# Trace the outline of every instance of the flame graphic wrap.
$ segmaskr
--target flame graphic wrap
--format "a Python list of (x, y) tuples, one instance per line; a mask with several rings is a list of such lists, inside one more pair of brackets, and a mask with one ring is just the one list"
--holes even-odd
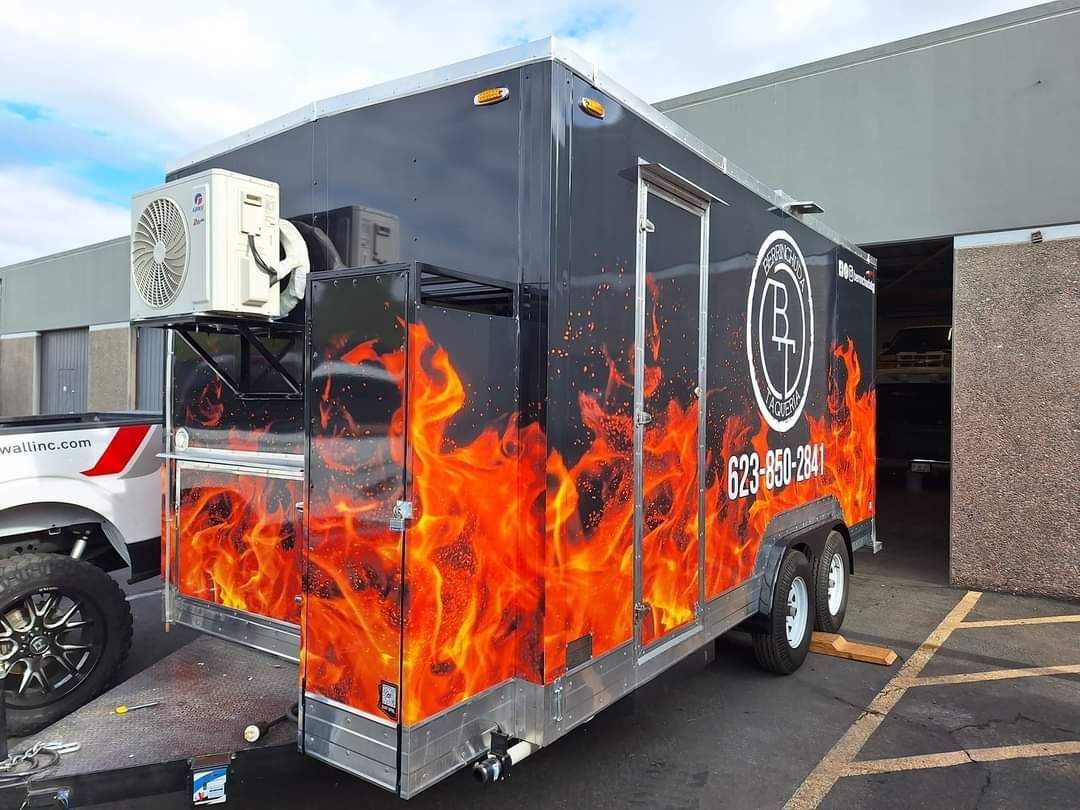
[(594, 658), (630, 640), (633, 634), (634, 518), (633, 412), (634, 400), (634, 273), (619, 262), (612, 268), (601, 265), (594, 271), (597, 282), (591, 289), (580, 287), (563, 330), (547, 353), (548, 395), (544, 561), (544, 678), (547, 683), (567, 671), (567, 646), (586, 638)]
[[(861, 366), (853, 341), (849, 339), (832, 349), (828, 375), (827, 412), (821, 417), (805, 414), (810, 444), (824, 446), (824, 473), (804, 481), (795, 481), (780, 489), (760, 487), (755, 497), (730, 500), (720, 486), (725, 471), (718, 466), (713, 469), (713, 482), (706, 494), (706, 527), (706, 597), (716, 596), (748, 579), (752, 575), (759, 542), (773, 516), (822, 496), (836, 496), (848, 527), (872, 517), (875, 486), (875, 422), (876, 394), (870, 382), (863, 380)], [(720, 462), (750, 447), (763, 459), (769, 448), (770, 428), (760, 416), (756, 433), (749, 420), (732, 415), (725, 421), (721, 451), (710, 458)]]
[[(530, 476), (520, 476), (522, 456), (535, 457), (539, 426), (519, 428), (513, 384), (502, 362), (470, 362), (468, 351), (458, 351), (455, 362), (443, 342), (436, 344), (424, 323), (408, 325), (406, 346), (404, 322), (383, 320), (376, 329), (381, 337), (358, 342), (342, 333), (315, 338), (321, 359), (313, 370), (312, 384), (319, 392), (319, 414), (312, 439), (308, 603), (303, 634), (306, 688), (370, 713), (398, 717), (379, 704), (379, 683), (403, 684), (400, 719), (410, 725), (513, 676), (540, 679), (540, 591), (535, 571), (521, 570), (519, 544), (545, 491), (541, 464), (532, 464)], [(470, 325), (466, 313), (422, 307), (420, 316), (451, 340), (465, 338), (473, 356), (502, 351), (512, 363), (513, 320), (482, 317)], [(402, 498), (403, 469), (409, 464), (414, 516), (404, 537), (389, 525), (394, 503)], [(389, 299), (387, 312), (397, 311), (403, 291), (389, 280), (370, 295)], [(369, 276), (357, 280), (365, 293), (380, 281)], [(466, 382), (458, 366), (473, 369)]]
[(300, 481), (204, 470), (181, 469), (178, 589), (184, 595), (290, 623), (299, 623), (299, 609), (294, 598), (301, 592), (300, 551), (295, 506), (300, 496)]
[(522, 462), (536, 456), (536, 443), (542, 438), (537, 424), (519, 427), (512, 372), (515, 325), (510, 318), (489, 318), (456, 311), (420, 307), (421, 324), (409, 325), (408, 435), (413, 500), (418, 511), (405, 539), (406, 589), (404, 687), (404, 722), (409, 725), (514, 676), (541, 680), (540, 595), (537, 573), (522, 566), (518, 547), (540, 538), (534, 522), (546, 486), (542, 465)]
[[(572, 458), (534, 423), (520, 420), (513, 375), (514, 321), (420, 306), (414, 323), (405, 323), (405, 278), (362, 276), (343, 289), (315, 285), (314, 294), (312, 392), (307, 603), (302, 637), (306, 688), (370, 714), (415, 724), (514, 676), (546, 683), (566, 670), (567, 646), (587, 636), (592, 658), (630, 640), (633, 633), (633, 342), (628, 339), (623, 270), (568, 324), (566, 345), (550, 355), (571, 362), (584, 351), (591, 384), (575, 392)], [(679, 297), (697, 286), (695, 273), (681, 289), (673, 279), (649, 282), (643, 393), (653, 420), (643, 432), (643, 590), (652, 605), (641, 626), (645, 644), (692, 620), (700, 589), (697, 456), (699, 414), (696, 394), (695, 308)], [(873, 392), (860, 392), (860, 369), (851, 343), (836, 349), (826, 415), (805, 418), (812, 441), (826, 444), (826, 475), (746, 499), (728, 502), (715, 469), (706, 481), (706, 583), (712, 596), (750, 577), (757, 545), (772, 515), (825, 494), (838, 495), (850, 523), (869, 515), (873, 443)], [(770, 433), (743, 416), (724, 418), (723, 445), (708, 462), (751, 446), (763, 454)], [(394, 504), (409, 499), (414, 514), (403, 533), (391, 526)], [(399, 687), (401, 705), (390, 710), (378, 701), (382, 682)], [(608, 308), (622, 313), (602, 333), (598, 325)]]
[[(404, 407), (406, 333), (404, 323), (407, 279), (400, 273), (312, 285), (311, 368), (307, 384), (310, 424), (308, 463), (307, 556), (301, 658), (305, 689), (379, 717), (387, 714), (380, 705), (380, 682), (401, 686), (402, 534), (389, 526), (396, 502), (404, 499), (405, 430)], [(399, 719), (396, 706), (390, 718)]]

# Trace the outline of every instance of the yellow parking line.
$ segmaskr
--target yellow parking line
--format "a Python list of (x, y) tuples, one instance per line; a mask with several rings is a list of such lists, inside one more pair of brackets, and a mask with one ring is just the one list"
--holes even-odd
[(973, 608), (980, 596), (980, 592), (968, 591), (922, 644), (906, 661), (893, 679), (889, 681), (875, 697), (864, 712), (825, 756), (785, 805), (785, 810), (807, 810), (817, 808), (839, 778), (847, 775), (846, 771), (869, 738), (906, 692), (907, 687), (902, 684), (915, 678)]
[(1061, 623), (1071, 623), (1080, 622), (1080, 614), (1071, 614), (1067, 615), (1034, 617), (1024, 618), (966, 621), (959, 624), (957, 629), (985, 628), (1034, 625)]
[(1070, 664), (1053, 666), (1007, 669), (936, 676), (929, 676), (910, 679), (900, 684), (907, 688), (922, 686), (933, 686), (979, 682), (1032, 677), (1049, 676), (1061, 674), (1080, 674), (1080, 664)]
[(856, 776), (945, 767), (974, 763), (982, 763), (1025, 758), (1034, 758), (1080, 754), (1080, 741), (1054, 742), (972, 749), (923, 755), (853, 762), (848, 765), (841, 776)]

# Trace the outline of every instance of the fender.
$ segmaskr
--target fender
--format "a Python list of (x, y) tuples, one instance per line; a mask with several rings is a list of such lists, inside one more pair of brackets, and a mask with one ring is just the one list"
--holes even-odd
[(160, 502), (160, 484), (156, 475), (127, 480), (124, 492), (111, 493), (89, 479), (85, 481), (69, 477), (43, 477), (10, 482), (0, 487), (0, 535), (7, 528), (24, 527), (31, 522), (41, 522), (46, 511), (59, 506), (59, 511), (45, 524), (35, 528), (45, 529), (55, 525), (64, 526), (82, 522), (99, 522), (110, 543), (126, 564), (131, 562), (128, 544), (157, 537), (160, 532), (160, 523), (155, 511), (153, 520), (147, 520), (140, 513), (147, 510), (121, 508), (124, 502), (145, 503), (146, 497)]
[(784, 555), (789, 548), (798, 547), (806, 552), (813, 566), (820, 557), (827, 538), (831, 531), (838, 530), (844, 535), (848, 551), (849, 571), (853, 571), (850, 541), (840, 505), (835, 496), (830, 495), (784, 512), (772, 518), (767, 527), (756, 556), (754, 574), (761, 579), (757, 609), (757, 615), (768, 615), (772, 609), (774, 587)]

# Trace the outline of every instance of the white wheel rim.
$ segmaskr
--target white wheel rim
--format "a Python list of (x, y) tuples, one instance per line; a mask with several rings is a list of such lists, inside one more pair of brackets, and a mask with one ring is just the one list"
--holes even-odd
[(786, 635), (789, 646), (794, 649), (799, 647), (805, 635), (807, 624), (808, 602), (808, 593), (806, 584), (802, 577), (795, 577), (791, 584), (787, 598), (787, 615), (785, 623)]
[(845, 569), (842, 557), (838, 553), (833, 555), (830, 562), (828, 578), (828, 607), (830, 614), (834, 616), (838, 614), (843, 603), (845, 584)]

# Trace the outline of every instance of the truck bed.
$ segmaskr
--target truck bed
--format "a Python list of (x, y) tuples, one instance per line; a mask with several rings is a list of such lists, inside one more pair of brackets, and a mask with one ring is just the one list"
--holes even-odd
[(29, 432), (46, 432), (81, 429), (89, 427), (102, 427), (161, 423), (163, 419), (161, 412), (102, 412), (71, 414), (43, 414), (28, 416), (0, 417), (0, 435), (8, 435)]
[[(173, 793), (187, 789), (192, 759), (202, 757), (236, 754), (233, 767), (242, 756), (267, 755), (270, 759), (301, 760), (296, 751), (296, 724), (288, 719), (277, 724), (255, 745), (245, 743), (242, 732), (247, 724), (275, 719), (298, 700), (297, 664), (218, 639), (203, 635), (38, 734), (24, 740), (10, 740), (9, 750), (17, 753), (38, 740), (82, 743), (80, 751), (64, 755), (58, 765), (34, 780), (36, 790), (48, 784), (70, 787), (73, 807), (137, 797)], [(0, 807), (18, 807), (27, 793), (24, 785), (0, 788)], [(117, 716), (116, 706), (131, 706), (160, 700), (159, 705)]]

